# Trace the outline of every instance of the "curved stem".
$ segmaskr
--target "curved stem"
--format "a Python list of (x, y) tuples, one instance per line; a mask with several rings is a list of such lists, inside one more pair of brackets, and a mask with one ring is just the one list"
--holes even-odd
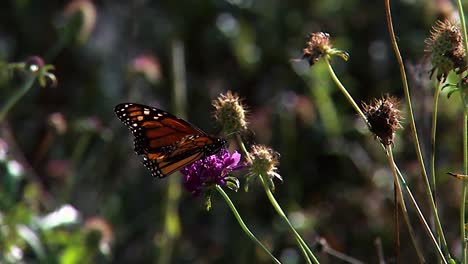
[[(287, 217), (274, 197), (265, 181), (260, 174), (259, 177), (270, 201), (277, 212), (288, 225), (288, 226), (294, 235), (305, 258), (307, 263), (311, 263), (310, 257), (314, 263), (319, 263), (315, 256), (301, 237), (294, 228)], [(245, 157), (249, 163), (252, 163), (252, 160), (239, 134), (235, 134), (236, 141)]]
[[(435, 88), (433, 102), (432, 122), (431, 133), (431, 157), (430, 164), (432, 187), (432, 196), (437, 208), (437, 200), (436, 198), (437, 196), (436, 189), (437, 191), (436, 178), (435, 160), (436, 144), (437, 119), (438, 109), (439, 95), (441, 90), (441, 86), (442, 82), (440, 80)], [(437, 239), (440, 245), (441, 237), (440, 239), (441, 234), (439, 232), (437, 228), (436, 231)], [(434, 216), (431, 217), (434, 218)]]
[(11, 98), (9, 98), (3, 107), (0, 112), (0, 123), (2, 123), (7, 114), (13, 107), (30, 89), (32, 87), (37, 75), (33, 73), (28, 73), (27, 79), (26, 80), (23, 84), (16, 92)]
[(436, 199), (436, 181), (435, 160), (435, 152), (436, 138), (437, 118), (438, 108), (439, 96), (442, 82), (438, 82), (437, 86), (434, 93), (433, 104), (432, 122), (431, 133), (431, 161), (430, 165), (431, 169), (432, 193), (433, 198), (436, 204), (437, 204)]
[[(468, 51), (468, 40), (466, 24), (465, 20), (465, 16), (463, 8), (462, 1), (460, 0), (458, 0), (456, 1), (459, 14), (459, 17), (463, 35), (463, 38), (465, 46), (465, 51)], [(468, 55), (467, 53), (465, 60), (468, 62)]]
[[(466, 208), (467, 186), (467, 181), (462, 181), (461, 199), (460, 204), (460, 231), (462, 250), (462, 262), (460, 263), (466, 264), (467, 258), (467, 241), (465, 227), (466, 229)], [(464, 106), (464, 113), (463, 118), (464, 116), (463, 127), (463, 139), (464, 171), (465, 175), (468, 174), (468, 134), (467, 136), (468, 130), (468, 109)]]
[(235, 133), (235, 138), (237, 143), (241, 149), (242, 153), (243, 153), (245, 158), (246, 158), (248, 163), (251, 164), (252, 162), (252, 160), (249, 154), (249, 153), (246, 148), (245, 145), (242, 140), (240, 136), (241, 135), (237, 133), (236, 135)]
[(451, 259), (450, 255), (445, 237), (442, 228), (435, 203), (432, 194), (431, 188), (424, 163), (416, 127), (414, 117), (411, 100), (405, 69), (401, 55), (397, 44), (392, 21), (389, 0), (385, 0), (385, 7), (387, 19), (388, 27), (392, 44), (399, 65), (400, 73), (401, 77), (408, 109), (408, 110), (414, 145), (424, 182), (428, 201), (433, 214), (437, 230), (440, 233), (442, 245), (447, 258)]
[(366, 117), (360, 108), (344, 86), (340, 81), (336, 75), (331, 65), (330, 61), (330, 57), (327, 57), (325, 61), (328, 68), (328, 70), (333, 80), (337, 85), (338, 87), (345, 96), (349, 103), (353, 106), (356, 111), (365, 122), (367, 125), (367, 119)]
[(432, 189), (432, 193), (434, 201), (436, 202), (436, 181), (435, 160), (435, 151), (436, 139), (437, 117), (438, 109), (439, 95), (441, 90), (441, 86), (442, 82), (438, 82), (437, 86), (434, 93), (433, 104), (432, 122), (431, 135), (431, 169)]
[[(412, 203), (416, 210), (418, 216), (424, 227), (426, 232), (429, 236), (431, 240), (432, 241), (438, 255), (440, 257), (444, 264), (447, 264), (447, 261), (434, 236), (431, 230), (414, 197), (402, 174), (397, 165), (396, 165), (393, 160), (394, 167), (397, 173), (402, 186), (404, 187), (410, 198), (411, 203)], [(449, 255), (447, 258), (451, 259)]]
[(420, 263), (425, 263), (425, 260), (422, 251), (417, 243), (415, 235), (414, 230), (411, 225), (406, 205), (404, 199), (401, 187), (400, 181), (398, 178), (396, 165), (394, 161), (392, 149), (389, 145), (386, 148), (390, 165), (394, 177), (394, 181), (395, 191), (397, 203), (399, 203), (402, 211), (403, 216), (409, 232), (411, 239), (416, 251)]
[(398, 201), (400, 200), (402, 201), (404, 199), (400, 199), (399, 196), (398, 192), (402, 192), (400, 187), (398, 183), (397, 185), (398, 180), (397, 177), (394, 181), (394, 223), (395, 233), (395, 253), (396, 263), (401, 263), (400, 248), (400, 239), (399, 218), (399, 211), (398, 207), (399, 203)]
[[(431, 238), (434, 237), (425, 219), (420, 210), (418, 205), (404, 179), (395, 163), (395, 167), (399, 175), (400, 179), (403, 183), (411, 199), (412, 204), (414, 205), (418, 213), (418, 215), (425, 228), (426, 231)], [(440, 232), (442, 238), (444, 249), (446, 252), (448, 259), (452, 259), (449, 254), (447, 245), (443, 236), (442, 228), (439, 220), (436, 214), (435, 217), (437, 230)], [(336, 80), (339, 85), (340, 89), (347, 95), (348, 94), (345, 87), (341, 84), (332, 71), (330, 72), (333, 73), (332, 77)], [(435, 246), (444, 263), (448, 263), (447, 262), (438, 245), (436, 241)], [(367, 121), (365, 118), (365, 116), (360, 109), (356, 109), (356, 110), (363, 120), (368, 125)], [(346, 97), (349, 99), (352, 99), (351, 95)], [(357, 105), (353, 101), (353, 106)], [(428, 195), (431, 197), (432, 199), (432, 195)], [(382, 146), (384, 149), (386, 148)], [(427, 177), (426, 180), (427, 182)]]
[[(467, 185), (466, 181), (463, 181), (462, 186), (462, 192), (460, 208), (460, 226), (462, 249), (462, 263), (465, 264), (467, 263), (467, 240), (465, 228), (466, 218), (466, 205), (467, 189)], [(463, 139), (464, 171), (465, 175), (468, 174), (468, 122), (468, 111), (466, 103), (465, 91), (462, 91), (462, 101), (464, 109), (463, 134)], [(466, 24), (465, 19), (465, 15), (463, 9), (462, 0), (458, 0), (456, 1), (458, 9), (460, 22), (462, 30), (463, 38), (465, 46), (465, 51), (468, 51), (468, 40)], [(468, 53), (465, 58), (468, 63)]]
[(274, 263), (278, 263), (280, 264), (281, 262), (273, 256), (270, 252), (253, 234), (246, 225), (232, 202), (229, 197), (219, 185), (215, 185), (216, 190), (219, 192), (226, 202), (230, 208), (236, 218), (236, 219), (243, 230), (247, 235), (253, 241), (271, 258)]
[(287, 224), (290, 230), (294, 235), (296, 239), (300, 244), (301, 247), (303, 247), (314, 263), (318, 264), (319, 263), (317, 259), (305, 242), (299, 234), (295, 229), (284, 212), (279, 204), (276, 200), (269, 187), (262, 175), (258, 175), (261, 181), (268, 198), (270, 202), (276, 211), (280, 216)]

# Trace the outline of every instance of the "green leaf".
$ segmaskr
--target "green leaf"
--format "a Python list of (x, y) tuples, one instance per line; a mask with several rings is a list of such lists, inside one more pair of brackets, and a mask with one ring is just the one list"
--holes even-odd
[(225, 177), (226, 183), (226, 187), (227, 187), (232, 190), (236, 192), (238, 191), (240, 187), (240, 183), (238, 179), (235, 177)]
[(458, 88), (450, 88), (450, 89), (447, 94), (447, 98), (449, 99), (454, 92), (460, 91), (460, 89)]
[(210, 211), (212, 206), (211, 199), (211, 192), (210, 192), (206, 194), (205, 197), (205, 207), (207, 211)]

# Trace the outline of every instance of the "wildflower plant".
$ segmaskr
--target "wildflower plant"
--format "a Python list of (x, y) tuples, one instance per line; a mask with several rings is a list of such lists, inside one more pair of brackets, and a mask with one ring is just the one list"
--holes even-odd
[(401, 112), (398, 108), (399, 104), (398, 100), (394, 97), (388, 96), (381, 99), (374, 99), (374, 102), (370, 104), (363, 103), (363, 110), (366, 117), (367, 121), (370, 126), (370, 130), (381, 143), (385, 146), (391, 145), (394, 140), (394, 135), (397, 129), (402, 127), (400, 123), (401, 116)]
[(236, 192), (240, 186), (239, 180), (235, 177), (230, 175), (231, 172), (243, 168), (240, 163), (241, 155), (237, 152), (230, 154), (225, 148), (217, 154), (206, 157), (191, 164), (181, 169), (181, 172), (184, 176), (184, 186), (193, 196), (197, 196), (204, 191), (206, 195), (206, 205), (207, 211), (211, 209), (211, 190), (217, 190), (225, 200), (228, 205), (231, 209), (243, 231), (268, 255), (269, 255), (274, 263), (280, 263), (258, 239), (253, 234), (247, 227), (233, 203), (227, 194), (223, 191), (222, 187), (227, 187)]
[[(466, 211), (468, 191), (468, 46), (465, 17), (461, 0), (456, 0), (459, 14), (457, 19), (446, 19), (435, 22), (425, 41), (425, 55), (433, 66), (425, 77), (434, 81), (430, 142), (430, 157), (424, 157), (420, 144), (412, 104), (411, 88), (407, 82), (405, 66), (396, 40), (390, 8), (390, 0), (385, 0), (385, 8), (391, 42), (400, 71), (403, 97), (389, 96), (360, 99), (367, 102), (358, 104), (334, 71), (332, 60), (336, 55), (347, 62), (349, 54), (334, 47), (333, 36), (324, 32), (309, 33), (304, 46), (295, 48), (305, 62), (311, 67), (324, 63), (332, 80), (367, 127), (388, 160), (394, 186), (395, 263), (407, 263), (400, 258), (399, 225), (399, 214), (402, 214), (417, 260), (421, 263), (468, 263), (468, 243)], [(319, 263), (316, 253), (333, 255), (347, 263), (362, 263), (335, 250), (324, 238), (318, 239), (311, 250), (309, 240), (303, 239), (276, 198), (275, 193), (288, 178), (280, 166), (280, 155), (270, 146), (244, 142), (242, 135), (251, 128), (248, 108), (238, 94), (228, 91), (213, 101), (214, 117), (222, 132), (231, 144), (217, 153), (198, 160), (181, 169), (182, 183), (178, 177), (169, 177), (164, 216), (164, 227), (157, 263), (170, 263), (170, 257), (181, 232), (178, 213), (179, 188), (185, 188), (192, 197), (206, 198), (206, 209), (212, 209), (212, 195), (219, 194), (230, 208), (242, 230), (274, 263), (281, 263), (247, 226), (229, 195), (249, 195), (258, 188), (265, 194), (272, 208), (290, 232), (306, 263)], [(71, 205), (67, 204), (46, 214), (42, 208), (52, 208), (58, 200), (39, 201), (40, 192), (49, 195), (49, 190), (42, 190), (38, 183), (30, 183), (29, 176), (41, 171), (29, 172), (30, 167), (38, 166), (48, 149), (38, 153), (30, 166), (24, 166), (10, 154), (15, 146), (0, 138), (0, 165), (5, 167), (3, 193), (0, 214), (0, 237), (6, 237), (7, 244), (0, 243), (0, 262), (10, 263), (27, 262), (30, 255), (34, 255), (36, 262), (80, 262), (92, 263), (104, 259), (112, 261), (112, 246), (120, 242), (115, 238), (135, 235), (130, 232), (124, 235), (116, 234), (110, 222), (98, 216), (87, 218)], [(440, 183), (435, 156), (438, 145), (436, 139), (438, 106), (440, 93), (448, 88), (447, 96), (449, 100), (455, 100), (451, 95), (458, 92), (463, 110), (463, 127), (461, 133), (463, 142), (463, 170), (450, 173), (460, 186), (459, 225), (459, 243), (452, 233), (446, 240), (444, 226), (440, 217), (442, 210), (437, 190)], [(41, 57), (33, 56), (21, 62), (0, 64), (0, 74), (20, 73), (21, 86), (0, 105), (0, 126), (37, 81), (40, 87), (47, 88), (57, 86), (57, 79), (53, 73), (54, 66), (47, 64)], [(98, 16), (98, 9), (89, 1), (76, 0), (65, 7), (62, 22), (57, 28), (59, 38), (45, 60), (55, 57), (66, 45), (85, 44), (92, 35)], [(183, 44), (176, 39), (171, 42), (172, 87), (171, 104), (174, 111), (183, 116), (187, 102), (186, 79)], [(410, 132), (421, 177), (408, 182), (394, 157), (393, 147), (401, 143), (395, 135), (404, 126)], [(168, 73), (154, 56), (147, 54), (134, 60), (130, 68), (132, 73), (142, 73), (151, 85), (165, 83), (163, 73)], [(68, 200), (77, 177), (73, 177), (82, 156), (92, 152), (78, 143), (69, 166), (64, 162), (43, 166), (59, 175), (67, 175), (68, 181), (63, 200)], [(249, 45), (248, 49), (240, 48), (249, 32), (244, 22), (238, 25), (233, 18), (223, 14), (217, 18), (217, 25), (222, 32), (232, 31), (230, 36), (239, 35), (232, 43), (239, 50), (251, 50), (261, 58), (262, 53), (256, 51), (256, 45)], [(47, 120), (49, 126), (59, 135), (65, 135), (72, 127), (61, 113), (56, 113)], [(190, 148), (181, 152), (173, 164), (180, 165), (206, 155), (206, 152), (195, 153)], [(85, 132), (100, 130), (105, 126), (90, 118), (74, 126)], [(426, 197), (413, 195), (412, 186), (415, 180), (424, 181), (415, 188), (424, 189)], [(170, 144), (156, 150), (162, 154), (173, 153), (175, 146)], [(425, 230), (425, 239), (417, 239), (415, 230)], [(410, 216), (416, 216), (421, 228), (416, 229)], [(89, 135), (85, 135), (78, 142), (89, 142)], [(72, 229), (81, 224), (84, 232)], [(111, 199), (112, 204), (119, 204), (121, 199)], [(421, 200), (425, 202), (424, 211), (420, 209)], [(58, 257), (48, 257), (49, 252), (54, 252)], [(421, 246), (422, 242), (431, 243), (429, 251), (427, 245)], [(55, 156), (63, 151), (49, 151)], [(51, 142), (46, 138), (42, 143), (46, 145)], [(147, 115), (143, 109), (139, 115)], [(155, 115), (155, 121), (162, 116)], [(98, 153), (106, 153), (107, 148)], [(19, 205), (12, 207), (17, 200)], [(156, 125), (148, 121), (149, 126)], [(26, 252), (26, 259), (21, 253)], [(245, 192), (239, 191), (242, 186)]]
[(239, 133), (247, 129), (248, 122), (245, 119), (245, 106), (240, 102), (240, 98), (229, 91), (227, 93), (218, 97), (213, 103), (215, 110), (214, 116), (221, 126), (224, 132), (230, 134), (234, 135), (237, 143), (245, 157), (249, 171), (247, 174), (246, 187), (246, 191), (252, 179), (259, 179), (272, 206), (279, 215), (286, 223), (295, 237), (299, 247), (308, 263), (319, 263), (317, 259), (303, 239), (295, 229), (279, 204), (276, 200), (272, 192), (274, 189), (273, 178), (279, 178), (282, 182), (282, 178), (277, 171), (278, 162), (276, 153), (271, 149), (265, 146), (257, 145), (253, 145), (249, 153)]
[[(394, 32), (389, 1), (385, 0), (385, 8), (391, 41), (400, 69), (401, 77), (408, 111), (409, 121), (418, 160), (425, 185), (426, 193), (434, 224), (433, 228), (429, 228), (428, 221), (422, 213), (416, 200), (401, 171), (393, 159), (392, 146), (395, 140), (394, 135), (396, 130), (401, 127), (401, 113), (398, 107), (400, 102), (394, 97), (384, 97), (380, 99), (375, 99), (369, 104), (363, 103), (361, 109), (336, 75), (331, 65), (330, 57), (323, 54), (330, 53), (331, 48), (322, 48), (324, 45), (328, 47), (330, 35), (322, 33), (311, 33), (307, 46), (303, 51), (303, 59), (307, 60), (310, 66), (316, 64), (321, 58), (325, 58), (325, 62), (332, 78), (346, 98), (360, 116), (374, 136), (379, 140), (387, 156), (394, 176), (395, 192), (395, 209), (397, 202), (400, 205), (410, 236), (418, 258), (421, 263), (426, 263), (425, 257), (415, 238), (415, 234), (410, 221), (403, 193), (405, 191), (419, 218), (435, 250), (439, 263), (456, 263), (451, 255), (444, 234), (435, 202), (436, 195), (435, 164), (435, 137), (437, 114), (437, 104), (442, 82), (446, 80), (449, 73), (453, 71), (459, 78), (460, 82), (452, 87), (449, 95), (454, 91), (462, 91), (461, 95), (464, 112), (464, 126), (463, 131), (465, 172), (468, 172), (468, 141), (467, 137), (468, 125), (467, 119), (468, 115), (465, 92), (463, 84), (467, 67), (466, 49), (468, 46), (465, 21), (461, 1), (457, 1), (461, 26), (447, 20), (436, 23), (432, 30), (431, 35), (426, 41), (425, 51), (433, 66), (428, 78), (435, 74), (439, 82), (434, 92), (434, 106), (431, 139), (432, 148), (431, 157), (431, 166), (432, 186), (424, 164), (415, 123), (410, 94), (404, 66)], [(452, 173), (458, 179), (463, 179), (462, 188), (462, 195), (460, 209), (460, 227), (462, 250), (461, 263), (467, 263), (467, 247), (465, 214), (467, 187), (464, 175)], [(398, 214), (395, 210), (396, 253), (398, 263), (399, 261), (400, 248), (398, 222)]]
[(45, 64), (43, 59), (38, 56), (30, 56), (27, 60), (23, 62), (11, 63), (0, 65), (0, 71), (5, 72), (18, 71), (24, 73), (26, 76), (25, 80), (20, 88), (16, 92), (16, 93), (9, 98), (0, 109), (0, 124), (6, 116), (6, 115), (21, 98), (32, 88), (36, 79), (41, 87), (53, 87), (57, 86), (57, 79), (51, 71), (55, 69), (53, 65)]
[(242, 168), (243, 167), (239, 164), (241, 156), (237, 151), (231, 154), (224, 148), (219, 154), (212, 155), (197, 161), (183, 168), (181, 171), (184, 177), (184, 183), (185, 187), (192, 195), (197, 196), (204, 190), (209, 189), (217, 185), (221, 187), (227, 187), (236, 192), (240, 186), (239, 180), (233, 176), (229, 176), (232, 171)]
[(447, 77), (450, 71), (454, 71), (456, 74), (460, 74), (467, 70), (466, 53), (464, 46), (461, 30), (459, 25), (454, 23), (449, 20), (437, 21), (435, 26), (432, 29), (430, 37), (426, 39), (426, 45), (425, 52), (430, 59), (433, 66), (430, 74), (431, 78), (435, 72), (438, 80), (445, 80)]
[(215, 109), (214, 113), (214, 117), (217, 122), (222, 126), (223, 133), (227, 135), (241, 132), (247, 129), (246, 113), (247, 113), (246, 107), (243, 105), (238, 95), (234, 94), (230, 91), (225, 94), (221, 94), (212, 104)]

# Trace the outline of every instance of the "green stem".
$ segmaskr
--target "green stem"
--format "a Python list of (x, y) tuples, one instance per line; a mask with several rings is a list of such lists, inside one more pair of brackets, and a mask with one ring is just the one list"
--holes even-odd
[[(420, 210), (418, 205), (411, 192), (409, 188), (406, 184), (402, 175), (395, 164), (395, 167), (400, 176), (400, 180), (402, 180), (405, 186), (406, 190), (410, 196), (413, 204), (417, 210), (420, 219), (424, 226), (426, 231), (431, 238), (433, 238), (432, 233), (425, 219)], [(358, 113), (366, 124), (369, 125), (365, 117), (365, 116), (359, 108), (356, 108), (357, 105), (349, 94), (346, 89), (341, 83), (334, 73), (332, 68), (330, 64), (330, 72), (333, 78), (341, 90), (346, 96), (350, 101)], [(435, 217), (437, 230), (441, 233), (444, 242), (445, 241), (439, 219)], [(440, 250), (440, 248), (436, 241), (435, 246), (443, 261), (447, 263), (444, 256)], [(447, 258), (449, 259), (451, 258), (448, 251), (447, 244), (443, 243), (445, 247), (447, 254)], [(433, 195), (428, 195), (431, 197)]]
[(431, 163), (430, 165), (431, 169), (432, 191), (432, 195), (435, 202), (436, 204), (436, 181), (435, 160), (436, 137), (437, 119), (438, 108), (439, 96), (442, 82), (438, 82), (438, 84), (436, 88), (434, 93), (433, 104), (432, 123), (431, 132)]
[(395, 255), (396, 263), (401, 263), (400, 244), (400, 239), (399, 218), (399, 211), (398, 207), (399, 203), (398, 201), (404, 199), (400, 199), (399, 196), (398, 192), (401, 192), (400, 186), (397, 186), (398, 179), (394, 180), (394, 213), (395, 243)]
[(62, 189), (66, 191), (63, 194), (65, 198), (65, 201), (72, 202), (71, 200), (76, 182), (78, 181), (76, 170), (80, 161), (84, 155), (87, 148), (88, 148), (93, 136), (93, 133), (89, 131), (83, 131), (78, 140), (72, 152), (70, 162), (71, 160), (71, 165), (66, 176), (66, 187)]
[[(462, 254), (462, 263), (465, 264), (467, 263), (467, 240), (465, 228), (466, 218), (466, 204), (467, 188), (467, 184), (464, 180), (462, 184), (462, 189), (460, 209), (460, 230), (461, 234)], [(466, 103), (465, 91), (462, 91), (462, 101), (464, 109), (463, 134), (463, 144), (464, 166), (464, 172), (466, 176), (468, 173), (468, 134), (468, 125), (467, 121), (468, 115), (468, 111)], [(462, 30), (465, 47), (465, 51), (468, 51), (468, 40), (467, 31), (464, 12), (462, 2), (461, 0), (456, 1), (458, 9), (460, 22)], [(468, 63), (468, 53), (465, 58)]]
[[(164, 239), (160, 244), (160, 256), (157, 263), (171, 263), (171, 260), (174, 249), (175, 241), (180, 235), (180, 219), (178, 211), (180, 197), (181, 195), (181, 188), (179, 179), (176, 177), (169, 177), (166, 198), (166, 202), (164, 228)], [(172, 96), (171, 107), (174, 113), (182, 117), (186, 118), (186, 112), (185, 108), (186, 102), (186, 87), (184, 51), (183, 43), (180, 40), (174, 39), (171, 44), (172, 71), (173, 77)]]
[(243, 153), (245, 158), (246, 158), (248, 163), (251, 164), (252, 162), (252, 160), (243, 142), (239, 133), (238, 133), (235, 135), (237, 144), (238, 144), (241, 149), (242, 153)]
[[(394, 167), (398, 175), (400, 182), (401, 180), (401, 185), (403, 185), (410, 198), (411, 203), (412, 203), (416, 210), (418, 216), (426, 232), (429, 236), (438, 254), (438, 255), (442, 260), (444, 264), (447, 264), (447, 261), (440, 247), (431, 230), (414, 197), (401, 172), (393, 160)], [(446, 258), (451, 259), (449, 255), (448, 257)]]
[(295, 229), (284, 212), (279, 204), (276, 200), (269, 187), (262, 175), (259, 175), (259, 177), (269, 200), (272, 205), (281, 218), (286, 222), (290, 230), (294, 235), (296, 239), (300, 244), (301, 247), (307, 252), (308, 256), (312, 259), (313, 263), (318, 264), (319, 262), (315, 256), (309, 248), (305, 242), (299, 234)]
[(13, 107), (30, 89), (33, 85), (37, 75), (33, 73), (27, 73), (28, 75), (26, 80), (23, 84), (10, 99), (9, 98), (2, 109), (1, 108), (0, 115), (0, 123), (2, 123), (7, 114)]
[(425, 188), (430, 207), (435, 220), (436, 228), (440, 234), (442, 243), (443, 249), (448, 259), (451, 259), (447, 244), (440, 221), (438, 214), (437, 208), (434, 201), (432, 194), (431, 188), (424, 163), (416, 127), (414, 117), (411, 100), (405, 69), (404, 65), (395, 36), (391, 15), (390, 6), (389, 0), (385, 0), (385, 7), (387, 19), (388, 27), (390, 35), (391, 41), (398, 63), (406, 100), (407, 104), (414, 145), (423, 178), (425, 184)]
[(330, 61), (330, 57), (328, 56), (325, 61), (328, 68), (328, 70), (333, 80), (341, 91), (345, 96), (348, 101), (353, 107), (358, 114), (359, 114), (362, 119), (367, 125), (367, 119), (365, 115), (352, 97), (336, 75), (331, 65)]
[[(459, 15), (460, 23), (462, 28), (463, 38), (465, 46), (465, 51), (468, 51), (468, 41), (467, 30), (466, 26), (465, 17), (463, 9), (462, 1), (461, 0), (457, 0), (456, 2), (457, 4)], [(468, 62), (468, 55), (467, 53), (465, 60)]]
[(216, 190), (218, 191), (225, 200), (228, 205), (236, 218), (236, 219), (243, 230), (247, 235), (253, 241), (271, 258), (274, 263), (278, 263), (280, 264), (281, 262), (273, 256), (270, 252), (253, 234), (246, 225), (242, 219), (236, 208), (232, 202), (229, 197), (219, 185), (215, 185)]
[[(294, 228), (290, 222), (286, 215), (277, 202), (268, 186), (266, 182), (260, 174), (259, 177), (270, 201), (277, 212), (281, 217), (288, 225), (291, 231), (294, 235), (305, 258), (308, 263), (312, 263), (310, 262), (310, 258), (312, 258), (313, 263), (319, 263), (315, 256), (301, 237)], [(239, 134), (236, 134), (236, 140), (247, 161), (251, 164), (252, 160)]]
[[(435, 88), (433, 100), (432, 124), (431, 131), (431, 157), (430, 163), (432, 187), (432, 196), (437, 207), (437, 198), (436, 171), (435, 166), (436, 144), (437, 119), (438, 109), (439, 96), (441, 89), (442, 83), (440, 80)], [(436, 228), (436, 232), (437, 240), (440, 246), (441, 235)], [(434, 221), (434, 215), (432, 215), (433, 223)], [(440, 264), (440, 258), (438, 262)]]
[(394, 183), (397, 203), (399, 203), (402, 211), (403, 216), (411, 238), (412, 242), (417, 254), (420, 263), (425, 263), (425, 260), (422, 251), (417, 243), (415, 235), (414, 230), (411, 225), (406, 205), (404, 199), (401, 187), (400, 181), (398, 177), (396, 165), (394, 161), (393, 154), (391, 146), (387, 146), (386, 148), (390, 165), (394, 178)]
[[(466, 229), (466, 207), (467, 185), (467, 181), (462, 181), (461, 199), (460, 206), (460, 229), (462, 252), (462, 264), (466, 264), (467, 258), (467, 241), (465, 227)], [(463, 118), (464, 116), (463, 127), (463, 144), (464, 166), (464, 172), (466, 176), (468, 173), (468, 139), (467, 135), (468, 131), (468, 109), (464, 106), (464, 113)]]

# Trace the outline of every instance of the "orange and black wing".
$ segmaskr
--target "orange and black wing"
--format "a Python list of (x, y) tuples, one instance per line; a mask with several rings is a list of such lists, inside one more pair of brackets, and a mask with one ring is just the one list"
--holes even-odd
[(224, 139), (213, 138), (187, 122), (171, 114), (156, 108), (138, 104), (130, 103), (116, 105), (115, 111), (120, 120), (130, 129), (135, 138), (135, 152), (139, 155), (144, 155), (143, 163), (150, 171), (153, 176), (158, 177), (164, 177), (181, 168), (205, 156), (213, 154), (223, 147), (225, 143)]
[(149, 168), (151, 172), (154, 176), (163, 177), (172, 173), (179, 169), (192, 163), (208, 155), (214, 154), (215, 151), (208, 150), (207, 147), (216, 145), (215, 141), (211, 137), (203, 135), (198, 135), (194, 136), (187, 136), (171, 146), (172, 150), (166, 153), (147, 153), (143, 162), (147, 168)]
[(167, 151), (176, 143), (184, 137), (192, 135), (205, 135), (204, 132), (185, 121), (169, 113), (159, 109), (145, 105), (130, 103), (124, 103), (116, 106), (115, 108), (115, 112), (117, 116), (131, 131), (135, 138), (134, 144), (135, 152), (139, 155), (150, 152), (157, 153), (155, 152)]

